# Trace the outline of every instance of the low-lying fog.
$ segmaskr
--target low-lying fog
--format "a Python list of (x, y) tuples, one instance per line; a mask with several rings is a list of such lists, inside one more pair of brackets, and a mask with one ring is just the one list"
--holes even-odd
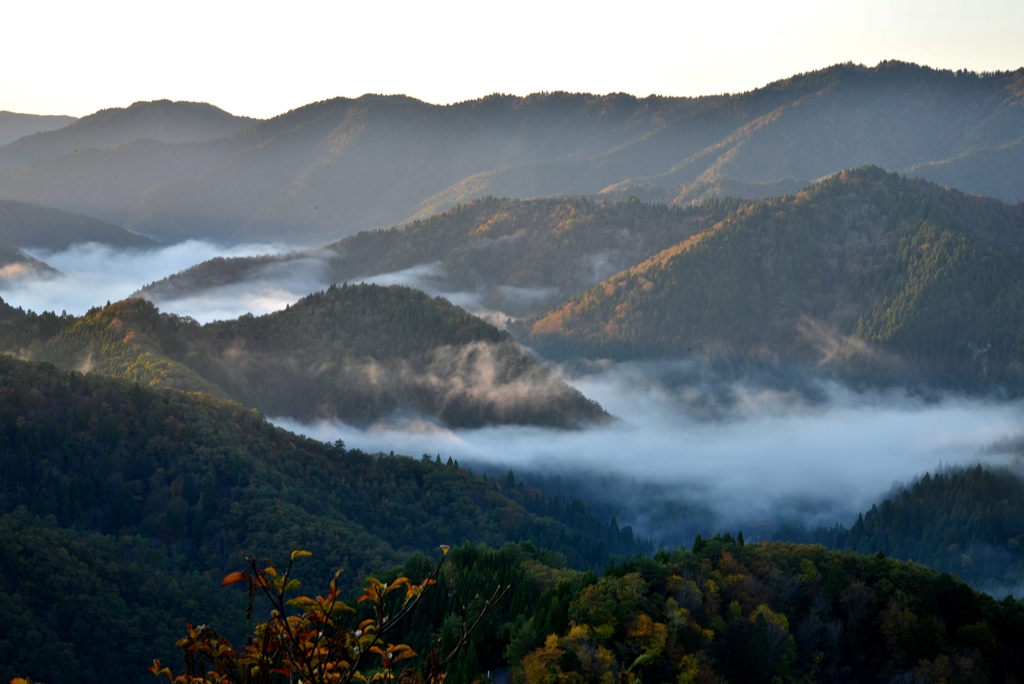
[[(241, 245), (222, 247), (208, 242), (193, 240), (152, 250), (119, 249), (91, 243), (75, 245), (66, 251), (23, 250), (61, 273), (57, 276), (28, 273), (0, 279), (0, 296), (9, 304), (37, 312), (52, 311), (80, 315), (95, 306), (129, 297), (147, 285), (211, 259), (288, 253), (292, 250), (286, 245)], [(323, 290), (331, 284), (328, 262), (312, 253), (304, 254), (260, 267), (254, 276), (243, 282), (212, 287), (155, 302), (161, 311), (190, 316), (201, 323), (233, 319), (245, 314), (259, 315), (279, 310), (314, 291)], [(501, 311), (489, 311), (481, 305), (482, 297), (479, 293), (449, 292), (441, 285), (443, 273), (437, 264), (426, 264), (401, 271), (364, 278), (363, 282), (385, 285), (399, 284), (421, 289), (434, 296), (443, 295), (453, 302), (500, 325), (506, 317)], [(550, 291), (498, 287), (498, 298), (511, 301), (543, 299)]]
[[(92, 307), (128, 297), (145, 285), (216, 257), (238, 257), (282, 252), (282, 247), (273, 245), (245, 245), (225, 247), (202, 241), (189, 241), (152, 250), (125, 250), (91, 243), (76, 245), (64, 251), (23, 250), (61, 272), (53, 277), (28, 276), (0, 279), (0, 295), (7, 303), (37, 312), (50, 311), (81, 315)], [(199, 295), (180, 302), (159, 303), (161, 310), (191, 316), (202, 322), (218, 319), (234, 318), (245, 313), (261, 314), (280, 309), (321, 286), (311, 279), (305, 283), (268, 282), (265, 287), (240, 286), (233, 291), (215, 293), (211, 296)]]
[(513, 467), (518, 480), (528, 473), (562, 477), (564, 493), (588, 499), (606, 511), (616, 512), (620, 524), (631, 523), (638, 533), (669, 545), (685, 543), (698, 531), (705, 534), (742, 527), (749, 538), (767, 537), (779, 521), (799, 521), (809, 525), (849, 524), (891, 490), (895, 482), (907, 482), (944, 464), (1007, 463), (1009, 456), (982, 452), (995, 441), (1020, 433), (1024, 424), (1024, 405), (959, 398), (928, 402), (898, 392), (861, 394), (821, 380), (815, 393), (761, 389), (741, 384), (713, 387), (673, 386), (660, 379), (687, 363), (627, 363), (571, 379), (572, 384), (620, 419), (613, 425), (574, 432), (522, 427), (450, 430), (414, 420), (362, 430), (329, 421), (306, 426), (286, 419), (273, 419), (277, 425), (326, 441), (343, 439), (348, 446), (370, 451), (439, 455), (494, 475)]
[[(611, 425), (574, 432), (517, 427), (451, 431), (412, 417), (364, 431), (339, 423), (302, 424), (275, 418), (279, 425), (326, 441), (340, 440), (368, 451), (451, 455), (465, 465), (497, 474), (513, 467), (518, 479), (545, 481), (548, 489), (592, 502), (601, 515), (616, 513), (621, 524), (632, 524), (638, 533), (670, 545), (689, 542), (694, 534), (741, 527), (751, 539), (768, 535), (779, 521), (797, 521), (812, 525), (849, 524), (900, 481), (908, 481), (943, 464), (999, 463), (1011, 458), (985, 448), (1000, 440), (1018, 438), (1024, 431), (1022, 404), (952, 397), (930, 402), (899, 392), (859, 393), (809, 375), (795, 382), (720, 382), (691, 363), (631, 363), (592, 368), (567, 379), (621, 420)], [(64, 274), (50, 279), (12, 278), (0, 281), (0, 296), (15, 306), (80, 315), (93, 306), (125, 298), (147, 284), (214, 257), (282, 253), (284, 246), (256, 245), (221, 248), (208, 243), (192, 241), (155, 250), (119, 250), (85, 244), (60, 253), (32, 253)], [(314, 256), (266, 265), (248, 282), (214, 288), (157, 304), (164, 311), (190, 316), (202, 322), (273, 311), (327, 285), (324, 261)], [(406, 284), (439, 294), (437, 265), (426, 265), (366, 280), (383, 284)], [(442, 293), (454, 302), (481, 314), (480, 299), (475, 293)], [(510, 291), (507, 297), (544, 297), (544, 292)]]

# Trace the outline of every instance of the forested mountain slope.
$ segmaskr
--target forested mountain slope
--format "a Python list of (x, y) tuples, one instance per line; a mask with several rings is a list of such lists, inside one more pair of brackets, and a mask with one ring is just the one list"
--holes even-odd
[[(215, 140), (172, 145), (127, 134), (102, 149), (60, 148), (61, 158), (38, 161), (0, 174), (0, 197), (81, 211), (166, 241), (202, 236), (223, 241), (290, 240), (310, 244), (425, 216), (486, 194), (518, 198), (606, 193), (609, 197), (683, 203), (724, 193), (756, 199), (788, 192), (826, 175), (868, 163), (915, 173), (969, 191), (1013, 201), (1024, 199), (1024, 178), (1019, 174), (1024, 130), (1024, 72), (984, 74), (935, 70), (899, 62), (884, 62), (873, 68), (846, 64), (798, 75), (740, 95), (682, 98), (546, 93), (517, 97), (498, 95), (440, 107), (406, 97), (373, 95), (313, 103)], [(28, 146), (34, 135), (9, 146), (0, 159)], [(983, 175), (973, 172), (978, 159), (990, 167)], [(88, 117), (63, 130), (86, 126)]]
[(101, 149), (112, 148), (136, 140), (146, 139), (167, 143), (177, 143), (212, 140), (223, 137), (246, 127), (256, 120), (245, 117), (236, 117), (208, 103), (160, 101), (137, 102), (125, 108), (109, 108), (70, 122), (55, 130), (41, 130), (0, 147), (0, 170), (13, 170), (35, 161), (52, 160), (86, 149)]
[(495, 546), (522, 539), (560, 554), (575, 568), (603, 567), (612, 554), (632, 555), (646, 548), (634, 540), (631, 531), (587, 518), (580, 530), (528, 512), (517, 502), (539, 496), (536, 491), (479, 476), (432, 456), (420, 459), (363, 452), (309, 440), (274, 427), (252, 410), (200, 394), (148, 389), (122, 379), (57, 370), (53, 365), (28, 363), (0, 354), (0, 605), (4, 619), (0, 625), (0, 675), (48, 675), (52, 681), (141, 682), (152, 676), (145, 669), (156, 656), (173, 663), (171, 648), (187, 622), (208, 622), (232, 635), (243, 630), (244, 598), (217, 588), (220, 578), (253, 555), (283, 559), (297, 546), (315, 553), (302, 567), (302, 578), (319, 588), (341, 567), (344, 587), (358, 587), (367, 573), (383, 571), (417, 551), (430, 552), (440, 544), (479, 543)]
[(534, 684), (551, 681), (700, 682), (858, 681), (863, 682), (1018, 681), (1024, 674), (1024, 606), (1010, 597), (1001, 602), (975, 592), (957, 579), (917, 565), (874, 556), (828, 551), (820, 546), (800, 546), (772, 543), (746, 544), (727, 535), (696, 542), (691, 551), (660, 552), (657, 556), (610, 566), (601, 578), (570, 577), (541, 599), (527, 626), (519, 632), (508, 649), (519, 682)]
[(715, 224), (742, 203), (726, 199), (684, 208), (647, 204), (634, 200), (615, 202), (589, 200), (584, 198), (511, 200), (488, 197), (463, 204), (436, 216), (413, 222), (403, 227), (363, 232), (317, 249), (280, 255), (210, 260), (141, 289), (137, 294), (158, 303), (225, 285), (278, 277), (287, 271), (310, 273), (315, 263), (325, 284), (352, 281), (422, 266), (424, 279), (443, 292), (474, 292), (483, 307), (517, 316), (544, 310), (659, 251)]
[(179, 388), (234, 399), (272, 416), (288, 416), (303, 420), (334, 418), (363, 426), (400, 412), (433, 417), (455, 427), (503, 423), (572, 427), (609, 418), (602, 409), (524, 353), (508, 335), (448, 302), (405, 287), (338, 286), (309, 296), (282, 312), (203, 325), (160, 312), (144, 299), (127, 300), (91, 312), (82, 318), (35, 315), (0, 325), (0, 349), (59, 365), (128, 378), (146, 386)]
[(74, 214), (60, 210), (12, 201), (0, 201), (0, 240), (21, 248), (33, 248), (57, 251), (66, 249), (72, 245), (91, 242), (117, 247), (140, 248), (156, 247), (158, 243), (149, 238), (80, 214)]
[(746, 205), (713, 227), (613, 277), (562, 306), (521, 326), (532, 345), (555, 354), (625, 358), (680, 357), (697, 354), (766, 361), (793, 361), (868, 368), (881, 374), (975, 387), (1016, 386), (1024, 381), (1024, 342), (1020, 318), (1024, 307), (1024, 205), (1006, 205), (868, 167), (838, 174), (796, 195)]
[(1019, 474), (1009, 470), (978, 467), (926, 475), (865, 513), (850, 527), (819, 528), (811, 531), (789, 528), (779, 529), (777, 538), (803, 542), (820, 543), (832, 548), (852, 550), (865, 555), (881, 551), (890, 556), (915, 562), (955, 574), (979, 586), (1013, 587), (1024, 581), (1024, 483)]
[(55, 275), (57, 271), (45, 263), (30, 256), (14, 245), (0, 240), (0, 278), (7, 279), (14, 279), (29, 275), (36, 277), (40, 276)]

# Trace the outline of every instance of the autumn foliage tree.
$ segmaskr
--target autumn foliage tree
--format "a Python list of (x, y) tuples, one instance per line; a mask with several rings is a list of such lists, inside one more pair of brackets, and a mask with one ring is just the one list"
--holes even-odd
[(387, 635), (416, 608), (424, 593), (434, 585), (447, 556), (448, 546), (442, 546), (443, 555), (426, 578), (417, 584), (402, 576), (386, 584), (370, 576), (357, 603), (366, 605), (370, 616), (348, 625), (343, 619), (360, 611), (343, 601), (337, 582), (340, 570), (335, 575), (325, 596), (296, 595), (301, 585), (293, 575), (294, 561), (313, 554), (303, 550), (293, 551), (287, 567), (282, 571), (267, 559), (249, 559), (246, 570), (227, 574), (221, 585), (247, 582), (250, 616), (255, 599), (261, 594), (270, 605), (270, 619), (257, 625), (243, 647), (237, 648), (210, 627), (188, 625), (188, 635), (177, 642), (184, 655), (186, 671), (176, 674), (155, 659), (151, 671), (159, 677), (166, 676), (171, 684), (275, 684), (279, 682), (301, 682), (305, 684), (346, 684), (350, 682), (388, 682), (396, 680), (405, 684), (437, 684), (445, 680), (447, 668), (485, 616), (508, 590), (499, 586), (479, 607), (479, 596), (461, 607), (461, 629), (453, 648), (443, 655), (439, 641), (416, 668), (408, 665), (418, 654), (407, 645), (390, 643)]

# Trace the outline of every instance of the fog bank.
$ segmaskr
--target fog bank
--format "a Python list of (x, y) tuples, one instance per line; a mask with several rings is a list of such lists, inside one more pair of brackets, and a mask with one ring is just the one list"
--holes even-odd
[[(409, 416), (362, 431), (335, 421), (304, 425), (285, 419), (272, 419), (278, 425), (328, 442), (337, 439), (367, 451), (451, 455), (463, 465), (497, 473), (511, 466), (520, 479), (526, 472), (576, 479), (572, 492), (597, 504), (603, 511), (617, 511), (620, 523), (632, 523), (639, 533), (667, 543), (677, 543), (698, 531), (705, 533), (742, 526), (751, 538), (768, 535), (779, 520), (801, 521), (810, 526), (850, 523), (901, 481), (905, 482), (942, 464), (1005, 463), (1015, 456), (984, 449), (993, 443), (1023, 431), (1024, 405), (956, 397), (930, 402), (899, 392), (857, 393), (829, 381), (818, 381), (815, 392), (769, 389), (739, 383), (711, 389), (661, 382), (664, 373), (686, 363), (672, 364), (625, 363), (571, 379), (570, 383), (620, 419), (616, 424), (574, 432), (522, 427), (495, 427), (473, 430), (450, 430)], [(709, 416), (707, 392), (718, 395), (718, 408)]]
[[(125, 250), (92, 243), (75, 245), (64, 251), (24, 250), (31, 255), (60, 271), (59, 275), (0, 278), (0, 296), (11, 305), (38, 312), (51, 311), (82, 315), (90, 308), (126, 298), (147, 284), (213, 258), (247, 256), (280, 252), (283, 248), (277, 245), (245, 245), (225, 247), (202, 241), (189, 241), (150, 250)], [(246, 313), (266, 313), (293, 302), (311, 291), (307, 290), (297, 295), (276, 284), (269, 292), (246, 284), (237, 290), (158, 304), (162, 310), (190, 316), (204, 322), (218, 318), (233, 318)]]

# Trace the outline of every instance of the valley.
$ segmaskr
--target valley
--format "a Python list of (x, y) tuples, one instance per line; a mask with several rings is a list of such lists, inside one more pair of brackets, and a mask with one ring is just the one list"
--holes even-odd
[(519, 683), (624, 681), (1015, 681), (1024, 677), (1024, 136), (1024, 72), (954, 72), (887, 60), (872, 67), (847, 63), (792, 76), (744, 93), (687, 97), (552, 92), (490, 96), (441, 106), (400, 94), (321, 100), (266, 119), (237, 116), (210, 104), (156, 99), (76, 117), (0, 116), (0, 609), (0, 679), (143, 682), (153, 658), (172, 663), (185, 625), (202, 621), (240, 644), (252, 626), (242, 589), (217, 585), (253, 558), (302, 560), (303, 579), (317, 592), (340, 567), (339, 592), (354, 598), (366, 577), (422, 579), (446, 551), (443, 585), (396, 634), (421, 654), (457, 642), (461, 598), (508, 584), (509, 592), (449, 668), (449, 684), (486, 682), (500, 669)]

